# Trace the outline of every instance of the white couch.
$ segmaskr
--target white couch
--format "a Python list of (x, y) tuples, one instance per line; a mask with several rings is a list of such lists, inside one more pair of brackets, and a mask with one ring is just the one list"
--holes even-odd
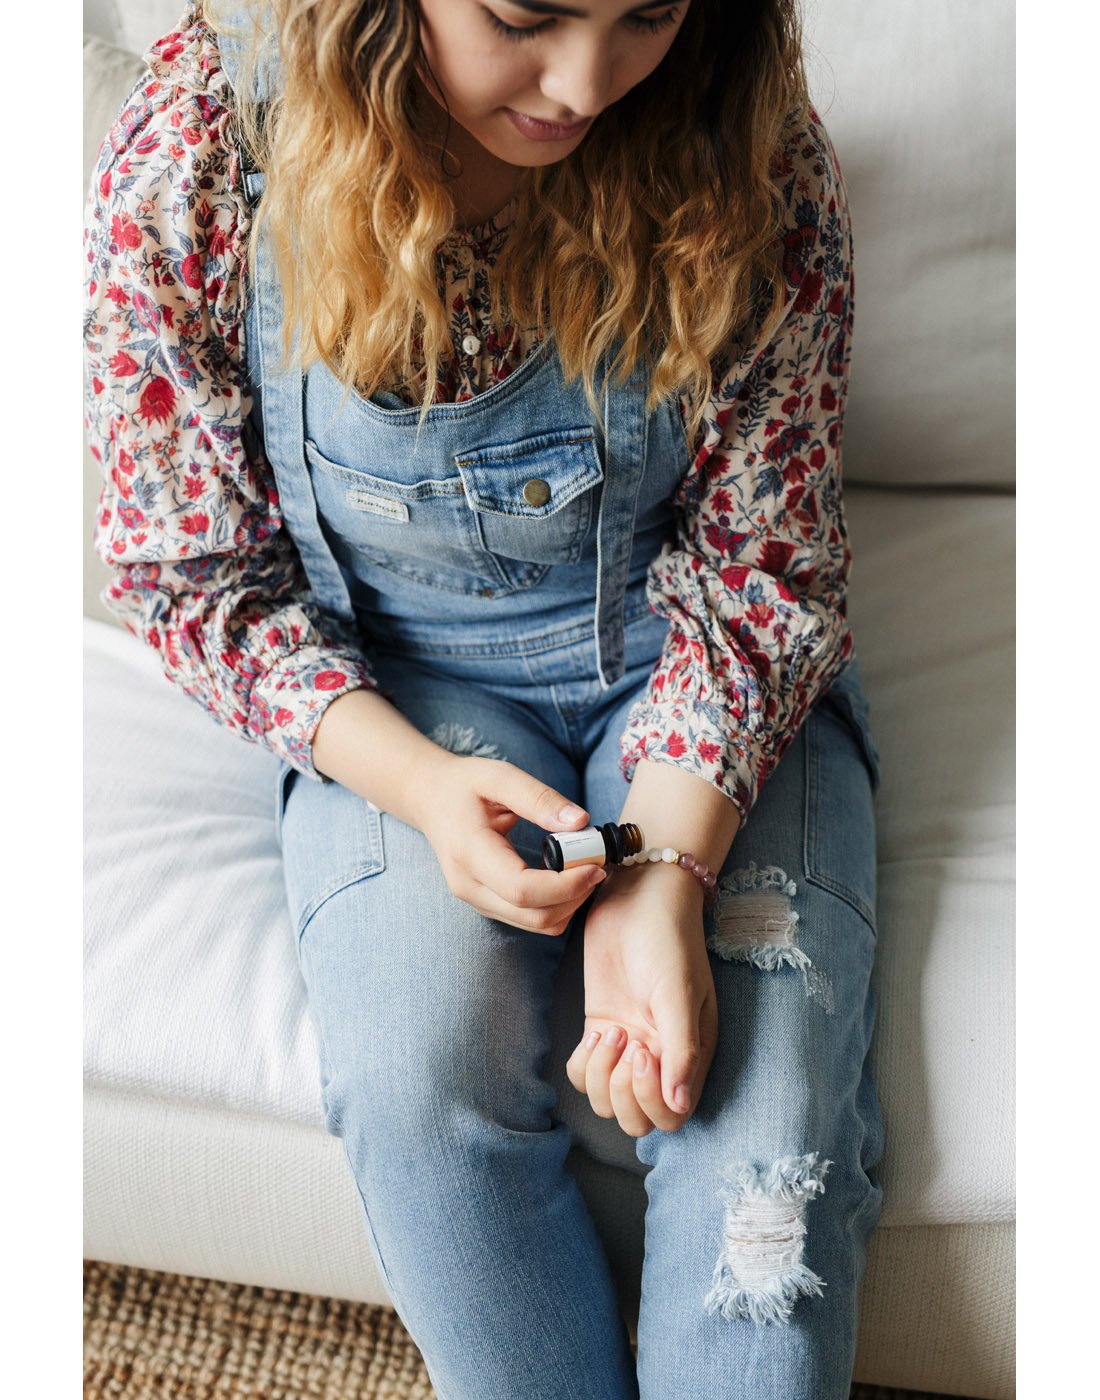
[[(856, 1379), (1000, 1400), (1013, 1394), (1013, 856), (1012, 23), (1010, 6), (987, 0), (965, 6), (818, 0), (809, 17), (814, 95), (839, 152), (852, 197), (857, 259), (856, 338), (844, 474), (854, 557), (851, 612), (881, 760), (878, 1020), (873, 1051), (887, 1131), (883, 1215), (867, 1259)], [(275, 758), (220, 729), (162, 677), (155, 657), (109, 619), (97, 597), (106, 573), (89, 548), (86, 597), (86, 1256), (103, 1260), (386, 1304), (340, 1144), (324, 1132), (314, 1047), (286, 911), (274, 827)], [(98, 37), (85, 40), (88, 162), (141, 64), (135, 55), (179, 18), (183, 0), (106, 0), (90, 8)], [(645, 1202), (640, 1174), (574, 1150), (572, 1163), (629, 1300), (638, 1296)], [(99, 472), (87, 455), (88, 538)]]

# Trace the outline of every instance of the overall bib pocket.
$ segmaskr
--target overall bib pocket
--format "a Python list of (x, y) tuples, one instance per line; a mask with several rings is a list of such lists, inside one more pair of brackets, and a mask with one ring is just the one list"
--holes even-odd
[(454, 462), (463, 477), (464, 492), (481, 550), (490, 556), (508, 591), (529, 587), (540, 581), (550, 565), (575, 563), (581, 558), (596, 512), (596, 488), (604, 481), (604, 473), (591, 428), (581, 427), (549, 431), (508, 442), (474, 447), (455, 454)]
[(311, 438), (304, 445), (319, 513), (329, 530), (345, 542), (351, 553), (429, 586), (474, 594), (498, 586), (497, 570), (480, 545), (460, 474), (443, 470), (436, 476), (421, 475), (423, 468), (409, 460), (381, 462), (370, 472), (342, 464), (323, 454)]
[(605, 477), (591, 429), (566, 427), (506, 443), (478, 446), (453, 454), (454, 469), (429, 476), (409, 459), (373, 464), (370, 472), (332, 460), (309, 438), (304, 444), (320, 515), (329, 527), (356, 555), (429, 586), (492, 597), (533, 587), (553, 565), (578, 562), (595, 518), (596, 488)]

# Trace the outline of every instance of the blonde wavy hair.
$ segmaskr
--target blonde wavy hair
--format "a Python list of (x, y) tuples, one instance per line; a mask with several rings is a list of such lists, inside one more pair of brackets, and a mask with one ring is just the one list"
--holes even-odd
[[(555, 164), (530, 169), (517, 197), (515, 222), (489, 278), (493, 321), (552, 331), (566, 381), (580, 377), (596, 417), (595, 369), (621, 335), (623, 343), (609, 373), (621, 385), (643, 355), (649, 382), (647, 411), (677, 391), (688, 395), (689, 441), (700, 427), (713, 386), (712, 359), (750, 322), (767, 333), (782, 313), (781, 201), (771, 167), (787, 123), (809, 106), (796, 0), (694, 0), (659, 68), (600, 114), (577, 149)], [(236, 0), (200, 0), (203, 17), (214, 32), (245, 40), (235, 108), (240, 136), (267, 181), (252, 226), (269, 228), (284, 295), (286, 355), (297, 327), (303, 369), (321, 359), (345, 386), (369, 397), (384, 385), (415, 382), (414, 343), (418, 338), (425, 379), (420, 426), (433, 402), (438, 369), (455, 351), (437, 285), (435, 249), (457, 224), (444, 150), (430, 140), (426, 119), (431, 98), (414, 69), (422, 55), (417, 0), (253, 0), (251, 35), (229, 30), (217, 16)], [(267, 102), (255, 100), (254, 77), (275, 43), (281, 80)]]

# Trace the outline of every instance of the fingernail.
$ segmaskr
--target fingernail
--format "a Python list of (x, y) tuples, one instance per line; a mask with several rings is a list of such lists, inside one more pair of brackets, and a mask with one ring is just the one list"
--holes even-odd
[(645, 1050), (640, 1048), (634, 1059), (633, 1063), (634, 1073), (640, 1075), (645, 1073), (648, 1068), (648, 1058)]
[(593, 1050), (600, 1040), (600, 1031), (592, 1031), (585, 1042), (585, 1048), (589, 1050)]
[(585, 815), (584, 811), (576, 806), (569, 805), (560, 810), (558, 815), (559, 819), (564, 822), (572, 822)]
[(610, 1048), (616, 1048), (620, 1041), (621, 1031), (617, 1028), (612, 1028), (603, 1036), (604, 1044)]
[(602, 883), (607, 877), (607, 872), (599, 866), (595, 866), (591, 868), (588, 878), (590, 885), (596, 885)]
[(640, 1042), (635, 1040), (630, 1042), (623, 1059), (628, 1063), (633, 1061), (636, 1055), (642, 1048)]
[(686, 1085), (681, 1084), (674, 1090), (674, 1101), (677, 1107), (680, 1112), (686, 1112), (690, 1105), (690, 1093)]

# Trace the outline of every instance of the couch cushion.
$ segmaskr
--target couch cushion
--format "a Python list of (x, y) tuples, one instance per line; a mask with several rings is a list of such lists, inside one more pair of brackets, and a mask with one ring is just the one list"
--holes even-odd
[[(873, 1052), (888, 1135), (883, 1171), (885, 1226), (1012, 1220), (1012, 896), (1011, 501), (993, 497), (933, 497), (852, 490), (849, 507), (857, 569), (852, 615), (883, 773), (880, 802), (879, 1016)], [(314, 1043), (286, 912), (274, 823), (276, 760), (219, 726), (161, 675), (157, 658), (129, 634), (88, 619), (86, 627), (86, 812), (87, 1076), (92, 1087), (152, 1097), (161, 1105), (216, 1108), (324, 1131)]]
[(1014, 33), (1010, 9), (991, 0), (961, 5), (929, 5), (922, 0), (891, 0), (890, 4), (868, 5), (865, 0), (819, 0), (806, 8), (810, 88), (837, 150), (852, 204), (856, 282), (852, 382), (845, 436), (845, 473), (849, 483), (1011, 484), (1014, 480)]
[(853, 555), (851, 617), (883, 773), (878, 799), (879, 871), (878, 1018), (873, 1051), (886, 1127), (883, 1221), (892, 1225), (1014, 1219), (1014, 704), (1013, 499), (994, 495), (849, 489), (846, 494)]

